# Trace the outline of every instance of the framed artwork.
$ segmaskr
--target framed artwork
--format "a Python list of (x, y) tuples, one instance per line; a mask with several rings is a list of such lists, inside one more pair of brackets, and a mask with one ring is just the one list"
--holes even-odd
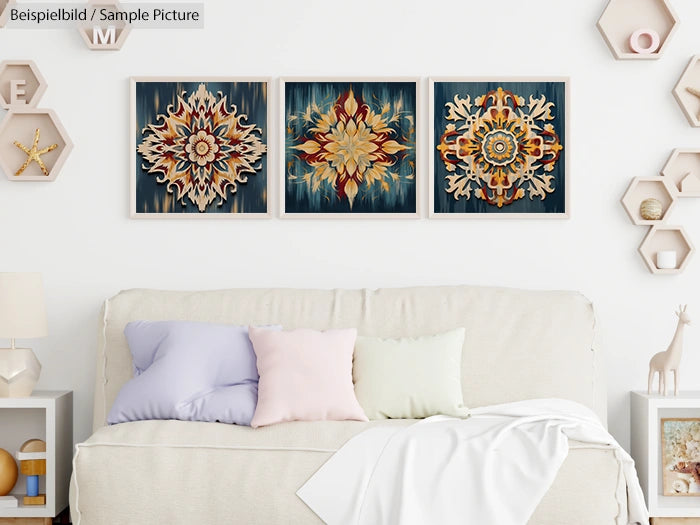
[(568, 78), (541, 78), (467, 79), (430, 79), (430, 142), (430, 218), (568, 218), (570, 211), (569, 151), (567, 146), (569, 90)]
[(131, 188), (130, 213), (132, 218), (252, 218), (269, 216), (268, 144), (269, 122), (267, 79), (251, 78), (157, 78), (131, 78)]
[(417, 174), (418, 147), (416, 130), (417, 118), (418, 83), (416, 78), (372, 79), (281, 79), (281, 142), (284, 146), (281, 160), (281, 216), (299, 218), (417, 218), (419, 214)]
[(661, 418), (662, 465), (663, 496), (700, 496), (700, 418)]

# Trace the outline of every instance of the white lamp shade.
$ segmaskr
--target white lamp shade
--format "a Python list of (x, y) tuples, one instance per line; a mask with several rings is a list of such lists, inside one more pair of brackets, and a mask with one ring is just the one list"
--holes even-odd
[(18, 339), (44, 337), (48, 335), (46, 313), (41, 273), (0, 273), (0, 338), (20, 338)]

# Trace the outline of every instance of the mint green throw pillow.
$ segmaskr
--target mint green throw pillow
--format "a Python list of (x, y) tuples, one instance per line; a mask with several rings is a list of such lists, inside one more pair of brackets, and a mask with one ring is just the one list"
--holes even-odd
[(465, 334), (464, 327), (440, 334), (413, 338), (387, 339), (372, 337), (358, 336), (355, 344), (353, 370), (356, 397), (370, 420), (403, 418), (408, 419), (418, 419), (440, 414), (458, 417), (468, 417), (468, 409), (464, 406), (461, 382), (461, 370), (462, 350)]

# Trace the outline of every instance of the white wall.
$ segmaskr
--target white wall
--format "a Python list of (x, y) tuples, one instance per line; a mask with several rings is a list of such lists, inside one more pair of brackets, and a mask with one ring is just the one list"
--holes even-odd
[[(700, 321), (700, 256), (679, 276), (651, 276), (636, 251), (646, 229), (631, 225), (618, 201), (632, 176), (657, 174), (673, 147), (700, 146), (700, 131), (690, 128), (670, 92), (691, 55), (700, 51), (700, 3), (693, 0), (673, 1), (683, 22), (666, 55), (658, 62), (615, 62), (594, 25), (606, 0), (458, 0), (305, 0), (207, 1), (206, 30), (132, 32), (120, 53), (89, 52), (76, 32), (65, 30), (0, 30), (0, 59), (35, 59), (50, 86), (40, 105), (56, 109), (76, 146), (58, 179), (52, 184), (19, 184), (0, 179), (1, 271), (43, 271), (46, 281), (51, 336), (31, 342), (44, 367), (39, 387), (75, 390), (75, 436), (79, 441), (90, 434), (97, 319), (101, 301), (126, 287), (185, 289), (262, 286), (327, 287), (370, 287), (461, 283), (580, 290), (596, 303), (608, 374), (610, 429), (623, 444), (629, 443), (628, 391), (645, 387), (647, 359), (669, 343), (675, 324), (673, 310), (679, 302), (690, 303), (689, 314)], [(569, 75), (573, 81), (570, 142), (573, 214), (569, 221), (291, 221), (137, 221), (128, 219), (128, 81), (130, 75), (512, 75)], [(683, 365), (683, 389), (700, 388), (700, 327), (689, 328)], [(671, 221), (684, 224), (700, 246), (700, 200), (681, 201)], [(427, 117), (426, 99), (421, 102), (422, 116)], [(426, 155), (420, 167), (426, 182)]]

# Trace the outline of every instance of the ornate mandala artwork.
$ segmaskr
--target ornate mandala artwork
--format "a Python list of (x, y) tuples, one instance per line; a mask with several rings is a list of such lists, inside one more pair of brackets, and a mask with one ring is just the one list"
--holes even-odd
[[(255, 184), (251, 195), (241, 195), (242, 190), (249, 187), (249, 180), (264, 177), (264, 159), (267, 149), (263, 127), (266, 120), (266, 87), (263, 82), (238, 83), (231, 82), (163, 83), (154, 82), (141, 88), (143, 93), (137, 93), (137, 114), (140, 101), (146, 108), (149, 103), (158, 108), (147, 116), (145, 110), (136, 118), (146, 124), (140, 127), (142, 139), (136, 146), (141, 159), (140, 174), (155, 181), (137, 180), (137, 211), (144, 212), (229, 213), (266, 212), (266, 185)], [(242, 105), (256, 110), (256, 117), (261, 119), (248, 124), (248, 113), (238, 110)], [(139, 182), (143, 188), (142, 195), (138, 194)], [(163, 112), (160, 107), (168, 100)], [(234, 200), (231, 205), (225, 206), (229, 200)]]
[(287, 114), (286, 143), (286, 187), (285, 204), (287, 212), (396, 212), (400, 213), (415, 212), (415, 83), (317, 83), (287, 82), (285, 86)]
[[(524, 82), (506, 83), (445, 83), (435, 83), (435, 135), (437, 152), (435, 162), (436, 212), (489, 213), (505, 212), (524, 213), (563, 213), (565, 204), (564, 190), (563, 141), (564, 99), (565, 82), (531, 83)], [(553, 84), (546, 90), (540, 89), (542, 84)], [(547, 98), (551, 92), (555, 101)], [(450, 205), (448, 199), (458, 203)], [(482, 90), (474, 95), (476, 88)]]

